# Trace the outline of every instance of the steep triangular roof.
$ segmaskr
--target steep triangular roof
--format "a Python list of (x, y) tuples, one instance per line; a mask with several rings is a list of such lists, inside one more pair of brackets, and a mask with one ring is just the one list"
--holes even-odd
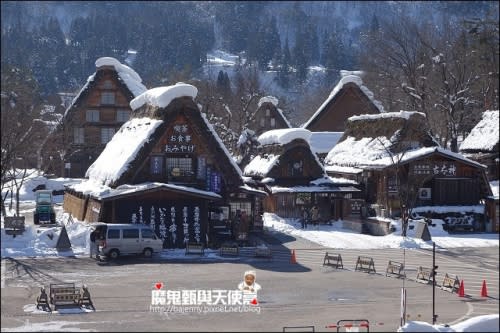
[(278, 100), (276, 97), (272, 96), (265, 96), (260, 99), (258, 103), (257, 109), (255, 112), (254, 116), (260, 112), (264, 112), (261, 110), (265, 109), (262, 107), (269, 103), (274, 107), (272, 109), (276, 111), (275, 113), (287, 126), (287, 127), (291, 128), (292, 126), (288, 120), (284, 115), (282, 110), (278, 108)]
[(287, 159), (291, 151), (298, 150), (302, 151), (303, 160), (308, 163), (312, 163), (310, 170), (318, 176), (313, 178), (326, 177), (322, 165), (315, 154), (311, 150), (309, 144), (309, 140), (311, 136), (311, 132), (302, 128), (292, 128), (288, 129), (280, 129), (268, 131), (260, 135), (258, 139), (262, 147), (260, 148), (261, 152), (244, 168), (244, 175), (247, 176), (261, 178), (278, 176), (279, 172), (276, 172), (276, 167), (284, 163)]
[(96, 182), (113, 187), (132, 182), (136, 172), (161, 137), (177, 115), (181, 112), (196, 126), (197, 134), (202, 135), (207, 150), (217, 156), (217, 161), (226, 182), (232, 181), (234, 186), (243, 186), (243, 181), (241, 171), (211, 125), (206, 118), (200, 111), (194, 100), (197, 94), (197, 88), (189, 84), (179, 83), (173, 86), (161, 87), (148, 90), (130, 102), (134, 111), (132, 118), (121, 127), (95, 162), (88, 168), (86, 176)]
[(460, 151), (469, 153), (478, 152), (499, 152), (499, 143), (500, 139), (499, 134), (499, 110), (489, 110), (483, 112), (482, 118), (460, 145)]
[(390, 158), (391, 154), (397, 154), (402, 151), (413, 150), (425, 147), (433, 147), (438, 145), (429, 132), (425, 114), (418, 112), (401, 111), (399, 112), (383, 113), (376, 115), (369, 115), (353, 116), (348, 119), (347, 128), (339, 142), (332, 149), (325, 158), (325, 170), (330, 171), (330, 166), (359, 167), (383, 167), (390, 164)]
[(348, 89), (354, 89), (359, 97), (367, 106), (370, 109), (375, 113), (380, 113), (385, 111), (382, 105), (379, 101), (375, 100), (374, 95), (363, 83), (359, 72), (353, 72), (341, 71), (342, 77), (337, 85), (333, 89), (328, 98), (324, 102), (302, 127), (308, 129), (316, 123), (321, 121), (321, 119), (325, 113), (329, 111), (330, 107), (335, 104), (339, 97)]
[(80, 90), (64, 113), (65, 118), (71, 111), (71, 110), (79, 105), (80, 101), (84, 99), (99, 80), (100, 77), (103, 73), (104, 69), (114, 68), (114, 70), (121, 85), (122, 90), (129, 101), (146, 91), (147, 89), (142, 83), (141, 77), (131, 68), (126, 65), (122, 64), (114, 58), (110, 57), (103, 57), (96, 60), (95, 64), (97, 69), (96, 72), (89, 76), (84, 86)]

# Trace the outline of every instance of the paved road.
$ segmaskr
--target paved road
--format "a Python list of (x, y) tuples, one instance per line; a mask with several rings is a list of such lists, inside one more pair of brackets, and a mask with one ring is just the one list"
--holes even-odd
[[(315, 326), (315, 330), (334, 332), (335, 329), (324, 327), (343, 319), (367, 319), (370, 323), (370, 331), (395, 331), (399, 325), (400, 291), (403, 286), (407, 289), (407, 311), (410, 320), (432, 321), (432, 286), (414, 282), (418, 266), (431, 267), (432, 253), (425, 250), (404, 250), (394, 249), (372, 250), (343, 250), (322, 248), (306, 240), (277, 234), (264, 236), (260, 239), (269, 244), (274, 252), (272, 260), (252, 257), (252, 248), (243, 249), (239, 258), (220, 261), (208, 260), (191, 260), (185, 263), (156, 257), (152, 261), (140, 258), (127, 258), (108, 264), (100, 264), (88, 258), (48, 258), (2, 259), (4, 277), (1, 299), (2, 330), (17, 328), (33, 329), (62, 327), (66, 330), (127, 331), (281, 331), (284, 326)], [(452, 323), (474, 315), (498, 313), (498, 248), (476, 248), (448, 251), (440, 250), (435, 258), (439, 266), (437, 282), (441, 284), (443, 274), (456, 275), (464, 281), (466, 297), (460, 298), (457, 294), (436, 289), (436, 311), (440, 323)], [(257, 270), (257, 280), (262, 286), (259, 296), (260, 313), (241, 312), (221, 313), (154, 313), (150, 312), (151, 294), (155, 282), (163, 282), (168, 290), (192, 290), (235, 289), (247, 269)], [(71, 282), (88, 285), (98, 311), (84, 314), (49, 315), (31, 312), (40, 287), (55, 282)], [(407, 280), (385, 277), (385, 270), (389, 259), (406, 263)], [(353, 271), (358, 256), (368, 256), (374, 259), (376, 274)], [(344, 270), (322, 266), (325, 251), (341, 254), (343, 260)], [(479, 297), (483, 279), (487, 281), (489, 298)], [(291, 249), (295, 250), (297, 264), (290, 263)]]

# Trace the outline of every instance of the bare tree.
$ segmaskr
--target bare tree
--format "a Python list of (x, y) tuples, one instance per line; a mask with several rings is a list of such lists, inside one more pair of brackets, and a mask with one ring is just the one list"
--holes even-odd
[[(37, 127), (36, 125), (39, 114), (40, 99), (37, 93), (37, 85), (32, 76), (28, 71), (14, 67), (2, 66), (1, 105), (2, 110), (1, 115), (1, 191), (10, 186), (11, 198), (14, 190), (16, 191), (17, 204), (15, 213), (19, 214), (19, 191), (26, 177), (30, 176), (30, 172), (26, 170), (28, 159), (35, 154), (37, 147), (37, 143), (35, 139)], [(6, 213), (5, 201), (6, 196), (1, 197), (2, 213), (5, 217)]]

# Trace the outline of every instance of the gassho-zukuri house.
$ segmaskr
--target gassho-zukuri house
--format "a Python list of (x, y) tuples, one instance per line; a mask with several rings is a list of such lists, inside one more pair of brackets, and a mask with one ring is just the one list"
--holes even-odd
[(474, 229), (482, 231), (489, 229), (488, 221), (485, 217), (485, 199), (492, 194), (486, 175), (486, 166), (439, 146), (430, 133), (425, 114), (418, 112), (401, 111), (384, 113), (376, 115), (363, 115), (350, 117), (344, 135), (325, 158), (325, 170), (331, 177), (344, 177), (358, 181), (363, 188), (366, 213), (370, 208), (375, 211), (372, 215), (397, 217), (401, 215), (400, 198), (401, 189), (407, 190), (413, 200), (408, 200), (408, 208), (413, 218), (422, 217), (430, 217), (443, 218), (447, 216), (461, 216), (465, 215), (473, 220)]
[(143, 223), (151, 226), (163, 240), (165, 248), (183, 248), (188, 243), (199, 243), (210, 246), (214, 241), (214, 231), (212, 227), (217, 223), (229, 225), (234, 221), (237, 213), (245, 212), (250, 225), (262, 225), (261, 198), (267, 194), (254, 189), (245, 184), (240, 170), (213, 128), (194, 100), (197, 94), (197, 88), (189, 84), (179, 83), (173, 86), (161, 87), (148, 90), (131, 101), (132, 116), (113, 137), (99, 157), (86, 172), (87, 181), (66, 188), (64, 200), (64, 209), (80, 220), (89, 222), (102, 221), (109, 223)]
[(312, 206), (318, 206), (321, 222), (327, 222), (333, 220), (343, 219), (351, 214), (352, 210), (353, 197), (360, 192), (356, 187), (357, 182), (344, 178), (332, 178), (327, 176), (316, 154), (312, 151), (309, 143), (312, 134), (309, 130), (302, 128), (292, 128), (288, 129), (278, 129), (265, 132), (259, 136), (259, 152), (244, 169), (244, 176), (249, 177), (247, 181), (256, 187), (265, 191), (269, 194), (264, 200), (264, 210), (288, 218), (301, 218), (303, 208), (310, 210)]

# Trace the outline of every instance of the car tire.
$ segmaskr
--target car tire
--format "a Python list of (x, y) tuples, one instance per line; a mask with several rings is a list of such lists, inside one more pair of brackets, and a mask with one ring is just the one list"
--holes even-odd
[(119, 256), (119, 251), (117, 249), (113, 249), (109, 251), (108, 256), (111, 260), (114, 260), (118, 258)]
[(35, 213), (34, 216), (33, 220), (35, 225), (38, 225), (39, 223), (39, 218), (37, 213)]
[(143, 251), (143, 256), (147, 258), (151, 258), (153, 254), (153, 250), (150, 248), (145, 248)]

